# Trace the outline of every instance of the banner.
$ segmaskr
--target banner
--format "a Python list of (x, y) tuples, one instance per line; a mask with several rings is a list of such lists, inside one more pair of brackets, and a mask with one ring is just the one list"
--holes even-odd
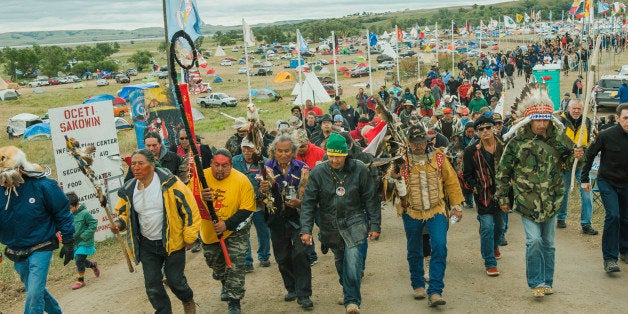
[[(58, 182), (66, 193), (71, 191), (76, 193), (80, 201), (99, 223), (95, 235), (95, 241), (101, 241), (113, 235), (108, 228), (109, 224), (106, 214), (97, 197), (95, 189), (86, 175), (82, 173), (78, 166), (76, 159), (72, 156), (66, 146), (65, 136), (76, 139), (82, 147), (93, 145), (96, 149), (93, 155), (94, 162), (91, 167), (94, 171), (95, 175), (108, 199), (109, 208), (113, 209), (118, 200), (117, 191), (122, 185), (124, 172), (122, 168), (119, 148), (113, 113), (113, 106), (111, 101), (104, 101), (49, 109), (48, 113), (50, 120), (52, 143)], [(103, 173), (107, 173), (108, 183), (106, 187), (102, 178)]]
[(250, 26), (246, 23), (244, 19), (242, 19), (243, 33), (244, 39), (244, 43), (249, 47), (255, 46), (255, 40), (254, 35)]
[(396, 29), (397, 33), (397, 41), (399, 42), (403, 42), (403, 32), (401, 28), (397, 27), (396, 26), (397, 30)]
[(516, 14), (516, 23), (521, 23), (521, 22), (523, 19), (524, 18), (523, 15), (519, 14)]
[(171, 90), (165, 87), (158, 87), (141, 90), (135, 90), (130, 95), (131, 110), (133, 114), (133, 118), (137, 141), (138, 148), (144, 148), (144, 135), (148, 132), (156, 132), (161, 136), (163, 145), (168, 148), (177, 144), (176, 138), (180, 130), (184, 128), (180, 112), (175, 103)]
[(297, 38), (298, 42), (297, 44), (300, 51), (300, 52), (304, 52), (309, 50), (309, 46), (308, 45), (305, 41), (300, 31), (297, 28)]
[(205, 25), (198, 14), (196, 0), (166, 0), (165, 3), (166, 18), (168, 31), (168, 40), (170, 40), (175, 33), (180, 30), (184, 30), (191, 38), (194, 41), (201, 36), (201, 27)]

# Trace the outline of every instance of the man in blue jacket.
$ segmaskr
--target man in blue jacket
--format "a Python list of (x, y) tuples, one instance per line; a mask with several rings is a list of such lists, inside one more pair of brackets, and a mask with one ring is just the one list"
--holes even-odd
[(43, 170), (41, 166), (29, 163), (22, 151), (13, 146), (0, 148), (0, 183), (2, 190), (0, 197), (0, 243), (6, 245), (5, 256), (14, 262), (14, 267), (25, 287), (26, 295), (24, 313), (61, 313), (61, 309), (58, 303), (51, 295), (46, 288), (46, 282), (53, 251), (59, 247), (56, 232), (60, 232), (63, 239), (63, 245), (60, 252), (60, 257), (64, 259), (64, 265), (68, 264), (73, 258), (73, 238), (74, 230), (73, 217), (69, 209), (69, 201), (55, 180), (45, 177), (50, 173)]

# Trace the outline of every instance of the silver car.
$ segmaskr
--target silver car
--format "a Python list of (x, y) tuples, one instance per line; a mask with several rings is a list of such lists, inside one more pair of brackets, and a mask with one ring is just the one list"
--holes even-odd
[(597, 83), (594, 89), (594, 93), (595, 101), (598, 107), (615, 107), (619, 105), (619, 100), (618, 91), (622, 84), (622, 81), (628, 81), (628, 75), (603, 75)]

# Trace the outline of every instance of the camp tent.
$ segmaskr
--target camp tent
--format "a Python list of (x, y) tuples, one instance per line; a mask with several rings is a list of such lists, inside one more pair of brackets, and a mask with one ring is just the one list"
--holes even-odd
[(302, 65), (304, 64), (304, 60), (302, 59), (292, 59), (291, 58), (289, 67), (292, 68), (296, 68), (300, 65)]
[(293, 92), (296, 90), (297, 96), (293, 104), (297, 104), (301, 105), (305, 104), (305, 101), (309, 99), (316, 103), (332, 102), (332, 100), (319, 80), (314, 73), (304, 73), (305, 78), (303, 81), (301, 86), (297, 83)]
[(23, 134), (25, 129), (30, 126), (36, 124), (43, 122), (40, 117), (36, 115), (28, 113), (21, 113), (10, 118), (9, 119), (7, 132), (13, 136), (19, 136)]
[(321, 74), (330, 74), (330, 70), (327, 68), (323, 68), (318, 72)]
[(0, 77), (0, 91), (3, 90), (7, 89), (9, 88), (8, 84), (2, 77), (1, 75)]
[(32, 125), (28, 127), (24, 130), (23, 138), (26, 140), (43, 140), (52, 138), (51, 137), (50, 123), (38, 123)]
[(213, 81), (215, 83), (222, 83), (223, 81), (223, 80), (220, 76), (216, 76)]
[(197, 108), (195, 107), (193, 107), (191, 108), (193, 120), (196, 121), (204, 119), (205, 117), (201, 111)]
[(215, 56), (222, 57), (222, 56), (226, 56), (226, 54), (224, 50), (221, 46), (218, 46), (216, 49)]
[(118, 96), (120, 97), (128, 100), (132, 91), (139, 89), (143, 89), (154, 88), (159, 86), (159, 84), (155, 82), (151, 82), (153, 83), (148, 83), (132, 85), (125, 86), (118, 92)]
[(108, 94), (102, 94), (94, 96), (93, 96), (87, 99), (82, 103), (85, 104), (92, 103), (94, 102), (109, 101), (113, 101), (116, 97), (112, 95)]
[(46, 90), (42, 87), (37, 87), (33, 89), (33, 93), (36, 94), (42, 94), (46, 92)]
[(282, 71), (276, 75), (273, 81), (273, 82), (278, 83), (282, 83), (290, 81), (293, 81), (294, 78), (293, 75), (288, 72), (284, 71)]
[(115, 125), (117, 131), (121, 130), (132, 129), (133, 127), (132, 125), (123, 118), (119, 117), (114, 117)]
[(4, 101), (5, 100), (14, 100), (19, 98), (19, 93), (14, 89), (3, 89), (5, 90), (0, 90), (0, 100)]

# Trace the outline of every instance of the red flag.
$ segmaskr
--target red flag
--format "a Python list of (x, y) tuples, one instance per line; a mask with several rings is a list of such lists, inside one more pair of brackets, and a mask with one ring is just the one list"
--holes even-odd
[(465, 21), (465, 26), (467, 33), (470, 33), (470, 25), (468, 21)]
[(397, 38), (398, 42), (403, 42), (403, 32), (401, 28), (397, 27)]
[(334, 43), (334, 47), (336, 56), (339, 52), (339, 46), (338, 37), (335, 33), (334, 35), (334, 39), (333, 37)]

